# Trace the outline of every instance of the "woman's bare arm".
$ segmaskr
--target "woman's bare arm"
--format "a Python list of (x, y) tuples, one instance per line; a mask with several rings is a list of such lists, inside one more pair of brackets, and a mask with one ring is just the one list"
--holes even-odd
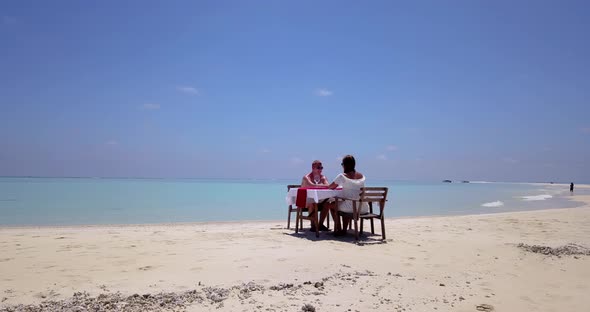
[(308, 175), (306, 175), (302, 178), (301, 187), (308, 187), (312, 185), (313, 185), (313, 184), (309, 178)]
[(312, 179), (309, 173), (303, 177), (301, 184), (302, 187), (327, 186), (328, 186), (329, 183), (325, 177), (326, 176), (322, 176), (322, 177), (319, 184), (315, 184), (312, 180)]

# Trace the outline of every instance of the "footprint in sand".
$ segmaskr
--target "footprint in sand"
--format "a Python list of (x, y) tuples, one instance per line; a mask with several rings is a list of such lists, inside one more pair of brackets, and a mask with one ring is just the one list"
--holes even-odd
[(583, 290), (588, 289), (588, 286), (586, 285), (581, 284), (577, 284), (576, 287), (577, 289), (581, 289)]
[(15, 259), (13, 258), (0, 258), (0, 262), (5, 262)]
[(146, 271), (154, 269), (154, 266), (148, 265), (149, 266), (140, 267), (139, 270), (144, 271)]

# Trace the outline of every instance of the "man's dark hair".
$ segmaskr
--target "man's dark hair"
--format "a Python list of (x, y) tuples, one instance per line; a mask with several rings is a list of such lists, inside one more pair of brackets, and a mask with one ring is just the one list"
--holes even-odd
[(344, 169), (344, 173), (353, 172), (355, 171), (355, 158), (351, 155), (346, 155), (342, 160), (342, 165)]

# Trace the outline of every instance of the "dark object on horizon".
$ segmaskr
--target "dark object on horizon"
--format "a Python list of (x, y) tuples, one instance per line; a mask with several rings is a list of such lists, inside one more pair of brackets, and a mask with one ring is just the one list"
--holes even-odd
[(441, 182), (446, 183), (452, 183), (452, 181), (450, 180), (444, 180)]
[(574, 188), (574, 184), (573, 181), (570, 185), (570, 192), (572, 192), (573, 194)]
[(463, 183), (471, 183), (469, 181), (465, 180), (463, 181), (461, 182)]

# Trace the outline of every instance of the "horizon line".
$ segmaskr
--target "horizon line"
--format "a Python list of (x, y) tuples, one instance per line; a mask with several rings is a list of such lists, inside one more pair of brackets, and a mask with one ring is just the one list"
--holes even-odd
[[(144, 177), (122, 176), (46, 176), (24, 175), (7, 175), (9, 176), (0, 175), (0, 178), (45, 178), (47, 179), (52, 178), (75, 179), (127, 179), (150, 180), (171, 180), (175, 179), (186, 180), (192, 179), (211, 180), (248, 180), (265, 181), (288, 180), (293, 180), (293, 178), (254, 178), (232, 177)], [(382, 178), (373, 179), (371, 180), (382, 181), (413, 182), (439, 182), (443, 183), (446, 181), (452, 181), (452, 183), (462, 184), (473, 183), (534, 183), (557, 184), (568, 184), (573, 182), (555, 181), (511, 181), (489, 180), (463, 180), (459, 179), (455, 180), (449, 180), (445, 179), (437, 180), (420, 180), (404, 179)], [(579, 184), (590, 184), (590, 182), (575, 182)], [(299, 177), (294, 179), (299, 180)]]

